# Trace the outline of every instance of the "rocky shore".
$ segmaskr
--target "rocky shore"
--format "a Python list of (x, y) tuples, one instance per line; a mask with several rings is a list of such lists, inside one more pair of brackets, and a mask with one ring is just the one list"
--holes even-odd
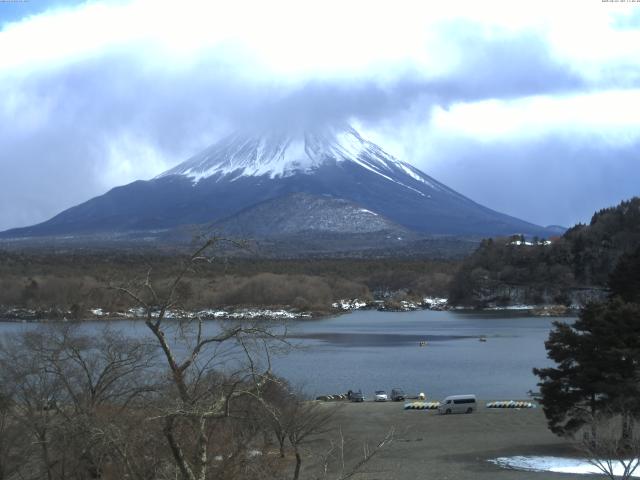
[[(165, 314), (166, 319), (180, 319), (201, 318), (205, 320), (226, 319), (231, 320), (262, 319), (287, 320), (321, 318), (331, 315), (341, 314), (357, 310), (374, 310), (392, 312), (404, 312), (422, 310), (442, 311), (447, 310), (504, 311), (519, 311), (536, 316), (568, 316), (576, 314), (577, 309), (561, 305), (510, 305), (506, 306), (492, 305), (482, 308), (471, 308), (449, 305), (448, 299), (439, 297), (425, 297), (420, 300), (407, 300), (383, 299), (378, 300), (342, 299), (323, 311), (306, 312), (285, 306), (281, 307), (261, 308), (246, 306), (204, 309), (196, 311), (177, 309), (168, 310)], [(12, 306), (0, 306), (0, 318), (4, 321), (30, 321), (91, 320), (111, 320), (144, 318), (146, 314), (143, 308), (132, 308), (122, 311), (112, 311), (99, 307), (90, 308), (86, 313), (55, 308), (28, 308)]]
[[(422, 310), (441, 311), (445, 310), (504, 311), (519, 311), (535, 316), (546, 316), (551, 317), (576, 315), (577, 310), (561, 305), (527, 305), (495, 306), (471, 309), (465, 307), (449, 306), (446, 298), (434, 298), (428, 297), (419, 302), (406, 300), (390, 302), (383, 300), (367, 301), (356, 299), (346, 299), (332, 304), (331, 309), (321, 312), (303, 312), (287, 308), (257, 308), (245, 307), (214, 309), (207, 309), (196, 311), (170, 310), (165, 313), (165, 319), (186, 319), (201, 318), (205, 320), (236, 320), (261, 319), (287, 320), (321, 318), (332, 315), (346, 313), (357, 310), (374, 310), (392, 312), (404, 312)], [(0, 306), (0, 320), (5, 321), (31, 321), (36, 322), (78, 320), (96, 320), (141, 319), (146, 316), (143, 308), (131, 308), (124, 311), (108, 311), (102, 308), (92, 308), (86, 316), (72, 310), (63, 310), (55, 308), (39, 309)]]
[[(131, 308), (124, 311), (108, 311), (102, 308), (93, 308), (89, 310), (89, 314), (78, 317), (77, 312), (53, 308), (47, 309), (33, 309), (17, 307), (0, 307), (0, 318), (4, 321), (61, 321), (82, 319), (83, 320), (107, 320), (130, 319), (144, 319), (147, 314), (143, 308)], [(234, 320), (269, 319), (282, 320), (312, 318), (319, 314), (282, 309), (245, 308), (236, 308), (232, 309), (208, 309), (196, 311), (190, 311), (174, 309), (165, 311), (165, 319), (190, 319), (201, 318), (205, 320), (225, 319)], [(157, 318), (159, 312), (153, 312), (152, 316)]]
[(550, 316), (550, 317), (575, 315), (578, 310), (577, 306), (571, 306), (552, 304), (531, 305), (525, 304), (503, 305), (490, 305), (476, 308), (461, 306), (450, 305), (447, 298), (433, 297), (424, 297), (421, 301), (401, 300), (400, 301), (391, 299), (367, 301), (356, 299), (344, 299), (332, 304), (332, 308), (339, 311), (366, 310), (391, 311), (397, 312), (423, 310), (433, 310), (437, 311), (450, 310), (497, 311), (520, 311), (535, 316)]

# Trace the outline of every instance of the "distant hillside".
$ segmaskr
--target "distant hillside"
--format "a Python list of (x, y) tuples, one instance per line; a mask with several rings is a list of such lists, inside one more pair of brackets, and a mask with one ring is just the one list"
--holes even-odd
[(561, 237), (549, 239), (525, 239), (518, 236), (484, 240), (476, 251), (466, 259), (451, 285), (450, 299), (454, 304), (478, 306), (512, 304), (517, 303), (538, 304), (542, 303), (579, 304), (606, 294), (607, 279), (621, 255), (632, 252), (640, 243), (640, 198), (636, 197), (615, 207), (604, 209), (594, 214), (589, 225), (579, 224), (566, 231)]
[(417, 236), (405, 228), (375, 213), (346, 200), (329, 196), (295, 193), (259, 203), (215, 224), (214, 227), (225, 233), (246, 238), (265, 238), (312, 232), (358, 234), (356, 233), (369, 234), (376, 232), (387, 232), (399, 236)]

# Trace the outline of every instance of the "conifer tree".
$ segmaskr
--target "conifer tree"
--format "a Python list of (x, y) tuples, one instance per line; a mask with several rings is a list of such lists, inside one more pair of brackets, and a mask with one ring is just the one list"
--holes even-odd
[[(534, 369), (534, 373), (539, 376), (542, 397), (541, 402), (551, 430), (558, 435), (570, 435), (586, 424), (599, 411), (625, 411), (635, 416), (640, 414), (640, 305), (623, 301), (618, 297), (605, 303), (592, 303), (582, 310), (578, 320), (571, 325), (557, 321), (545, 345), (550, 359), (556, 361), (557, 367)], [(622, 436), (626, 434), (623, 421)]]
[(610, 276), (608, 282), (612, 297), (618, 296), (627, 302), (640, 303), (640, 246), (634, 251), (621, 256), (616, 266)]

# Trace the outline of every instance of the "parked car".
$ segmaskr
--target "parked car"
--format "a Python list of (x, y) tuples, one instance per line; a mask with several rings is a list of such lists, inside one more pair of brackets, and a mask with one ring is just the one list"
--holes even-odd
[(404, 401), (405, 399), (405, 394), (403, 390), (399, 388), (393, 388), (391, 392), (391, 400), (394, 401)]
[(471, 413), (477, 409), (476, 396), (471, 394), (465, 395), (455, 395), (446, 397), (440, 404), (437, 411), (441, 414), (464, 413)]
[(362, 392), (360, 391), (356, 391), (358, 392), (352, 392), (350, 396), (350, 400), (353, 402), (364, 402), (364, 396)]
[(379, 391), (375, 391), (375, 393), (374, 400), (377, 402), (384, 402), (388, 401), (388, 397), (387, 393), (383, 390), (377, 390)]

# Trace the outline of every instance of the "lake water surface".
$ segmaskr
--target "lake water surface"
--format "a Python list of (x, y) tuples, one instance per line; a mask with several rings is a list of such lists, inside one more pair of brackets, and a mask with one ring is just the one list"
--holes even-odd
[[(339, 393), (360, 389), (369, 397), (378, 389), (403, 388), (409, 395), (424, 391), (428, 398), (440, 399), (446, 395), (472, 393), (483, 399), (523, 399), (529, 389), (536, 390), (537, 379), (532, 373), (532, 368), (550, 365), (544, 346), (554, 319), (527, 316), (521, 313), (507, 312), (485, 313), (423, 310), (412, 312), (357, 311), (336, 317), (318, 320), (292, 321), (288, 327), (292, 343), (300, 348), (273, 359), (273, 370), (311, 395)], [(115, 321), (114, 326), (133, 336), (147, 336), (146, 327), (139, 321)], [(0, 334), (32, 328), (39, 328), (38, 324), (0, 322)], [(99, 328), (102, 322), (89, 322), (86, 328)], [(487, 342), (479, 342), (479, 336), (486, 336)], [(427, 341), (427, 346), (420, 346), (420, 341)]]
[[(534, 317), (512, 312), (480, 313), (479, 312), (426, 311), (397, 312), (358, 311), (343, 316), (317, 321), (298, 322), (290, 334), (312, 348), (305, 351), (296, 351), (275, 362), (275, 370), (291, 381), (301, 383), (309, 393), (339, 393), (351, 389), (361, 389), (369, 396), (377, 389), (403, 388), (407, 393), (423, 392), (432, 399), (454, 394), (474, 393), (481, 398), (504, 399), (525, 398), (528, 390), (536, 390), (537, 377), (532, 374), (532, 368), (551, 365), (547, 358), (544, 343), (555, 319)], [(487, 342), (480, 342), (479, 337), (485, 335)], [(420, 347), (420, 341), (427, 341), (427, 346)]]

